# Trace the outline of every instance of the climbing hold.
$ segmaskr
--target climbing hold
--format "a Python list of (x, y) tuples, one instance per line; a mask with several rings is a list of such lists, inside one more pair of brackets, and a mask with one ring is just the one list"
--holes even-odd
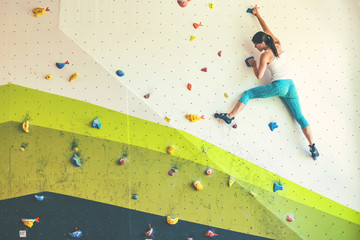
[(191, 36), (190, 39), (190, 41), (192, 41), (197, 38), (195, 36)]
[(171, 177), (172, 176), (179, 170), (175, 167), (174, 167), (170, 169), (168, 173)]
[(123, 77), (125, 73), (123, 71), (119, 70), (117, 70), (116, 73), (118, 76)]
[(256, 193), (255, 193), (252, 191), (250, 191), (249, 194), (253, 197), (255, 198), (256, 197)]
[(56, 66), (60, 69), (64, 68), (65, 65), (70, 63), (67, 61), (64, 63), (56, 63)]
[(213, 171), (211, 168), (207, 168), (205, 172), (206, 175), (211, 175)]
[(209, 6), (210, 9), (213, 9), (214, 5), (213, 3), (210, 3)]
[(187, 119), (191, 122), (195, 122), (200, 120), (201, 119), (205, 119), (203, 114), (202, 116), (192, 114), (188, 114), (184, 117)]
[(278, 126), (276, 122), (270, 122), (268, 125), (271, 131), (272, 131), (276, 128), (278, 128)]
[(205, 233), (205, 236), (209, 237), (218, 236), (218, 234), (215, 234), (213, 231), (209, 230)]
[(190, 92), (192, 88), (192, 85), (189, 83), (187, 84), (187, 88)]
[(145, 99), (149, 99), (150, 95), (150, 93), (149, 93), (145, 95), (144, 96)]
[(132, 197), (132, 199), (137, 200), (138, 198), (138, 197), (135, 193)]
[(278, 183), (279, 182), (275, 182), (273, 186), (273, 192), (275, 192), (279, 190), (283, 190), (283, 187), (280, 182)]
[(45, 79), (51, 79), (53, 77), (51, 76), (53, 75), (49, 74), (47, 75), (46, 75)]
[(237, 127), (237, 124), (233, 124), (235, 125), (231, 126), (235, 129), (237, 129), (238, 125)]
[(74, 147), (72, 150), (75, 152), (76, 152), (80, 149), (78, 147)]
[(254, 57), (252, 56), (247, 58), (246, 57), (245, 62), (248, 67), (252, 67), (251, 66), (248, 61), (251, 59), (254, 59)]
[(294, 220), (294, 219), (289, 213), (286, 217), (286, 220), (289, 222), (293, 222)]
[(170, 225), (174, 225), (178, 222), (178, 218), (172, 218), (169, 216), (167, 216), (167, 223)]
[(202, 68), (201, 71), (206, 72), (207, 72), (207, 68)]
[(175, 146), (171, 145), (169, 147), (168, 145), (167, 152), (169, 154), (173, 154), (174, 150), (175, 150)]
[(197, 191), (201, 191), (203, 188), (202, 183), (201, 185), (200, 181), (195, 181), (193, 184), (193, 185)]
[(75, 154), (74, 153), (71, 159), (71, 161), (73, 164), (74, 165), (78, 167), (79, 167), (83, 166), (81, 165), (79, 157)]
[(126, 156), (124, 156), (119, 159), (119, 164), (122, 165), (126, 162), (127, 159)]
[(26, 238), (27, 236), (26, 232), (27, 234), (26, 230), (19, 230), (19, 237), (22, 238)]
[(219, 51), (218, 54), (219, 57), (223, 56), (222, 55), (222, 51)]
[(92, 126), (93, 128), (97, 128), (100, 129), (101, 127), (101, 123), (98, 121), (100, 121), (97, 117), (94, 121), (93, 119)]
[(227, 93), (224, 93), (225, 98), (228, 98), (229, 97)]
[(190, 0), (178, 0), (178, 4), (182, 7), (186, 7), (188, 2), (190, 2)]
[(21, 220), (25, 226), (30, 227), (28, 228), (32, 228), (32, 227), (34, 223), (35, 222), (39, 222), (39, 217), (35, 219), (27, 219), (25, 218), (21, 219)]
[(22, 125), (23, 130), (25, 133), (29, 133), (29, 121), (24, 121)]
[(35, 199), (38, 201), (40, 201), (40, 202), (44, 200), (44, 196), (40, 195), (35, 195)]
[(149, 223), (149, 228), (150, 228), (146, 233), (145, 231), (145, 236), (152, 236), (154, 231), (150, 224)]
[(70, 235), (70, 236), (74, 238), (79, 238), (83, 236), (81, 235), (83, 235), (81, 230), (80, 230), (76, 227), (74, 232), (68, 234)]
[(201, 26), (203, 26), (201, 23), (201, 21), (199, 24), (195, 23), (193, 25), (195, 29), (196, 29)]
[(44, 14), (46, 11), (50, 11), (51, 10), (47, 7), (46, 9), (42, 8), (34, 8), (32, 11), (34, 15), (34, 17), (37, 17)]
[(166, 117), (165, 116), (164, 120), (169, 123), (170, 122), (170, 118)]
[(252, 8), (248, 8), (246, 11), (247, 13), (251, 13), (252, 14), (253, 13), (253, 9)]
[(229, 176), (228, 181), (228, 186), (231, 187), (235, 181), (235, 178), (231, 176)]
[(78, 76), (78, 74), (76, 73), (74, 73), (70, 76), (69, 81), (70, 82), (71, 82), (77, 78)]

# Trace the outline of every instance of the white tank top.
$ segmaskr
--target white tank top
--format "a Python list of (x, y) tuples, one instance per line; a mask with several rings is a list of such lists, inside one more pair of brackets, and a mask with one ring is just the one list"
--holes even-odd
[[(271, 73), (271, 82), (282, 79), (292, 79), (291, 75), (289, 70), (288, 63), (285, 52), (283, 52), (278, 56), (280, 57), (274, 57), (274, 60), (269, 64), (267, 66)], [(270, 49), (269, 51), (272, 55), (273, 53)]]

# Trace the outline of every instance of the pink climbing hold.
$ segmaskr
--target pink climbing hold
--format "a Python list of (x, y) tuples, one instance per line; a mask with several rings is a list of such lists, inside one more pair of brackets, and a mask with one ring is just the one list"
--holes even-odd
[(149, 99), (150, 95), (150, 93), (149, 93), (145, 95), (144, 96), (145, 99)]
[(205, 235), (205, 236), (209, 237), (218, 236), (218, 234), (216, 234), (210, 230), (208, 230)]
[(286, 216), (286, 220), (289, 222), (293, 222), (294, 221), (293, 217), (289, 214)]

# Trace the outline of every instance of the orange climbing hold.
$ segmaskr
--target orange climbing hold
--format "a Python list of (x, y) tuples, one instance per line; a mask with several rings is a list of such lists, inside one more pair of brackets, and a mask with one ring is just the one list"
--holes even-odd
[(196, 29), (201, 26), (203, 26), (201, 23), (201, 21), (199, 24), (195, 23), (193, 25), (195, 29)]

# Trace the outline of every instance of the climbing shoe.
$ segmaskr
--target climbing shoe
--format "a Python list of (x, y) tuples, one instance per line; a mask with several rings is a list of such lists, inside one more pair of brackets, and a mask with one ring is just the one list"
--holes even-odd
[(227, 115), (226, 113), (215, 113), (214, 116), (215, 118), (219, 118), (223, 120), (228, 124), (230, 124), (234, 118), (232, 118), (230, 119)]
[(313, 159), (316, 160), (319, 155), (319, 153), (316, 147), (315, 148), (315, 144), (311, 145), (309, 145), (311, 154)]

